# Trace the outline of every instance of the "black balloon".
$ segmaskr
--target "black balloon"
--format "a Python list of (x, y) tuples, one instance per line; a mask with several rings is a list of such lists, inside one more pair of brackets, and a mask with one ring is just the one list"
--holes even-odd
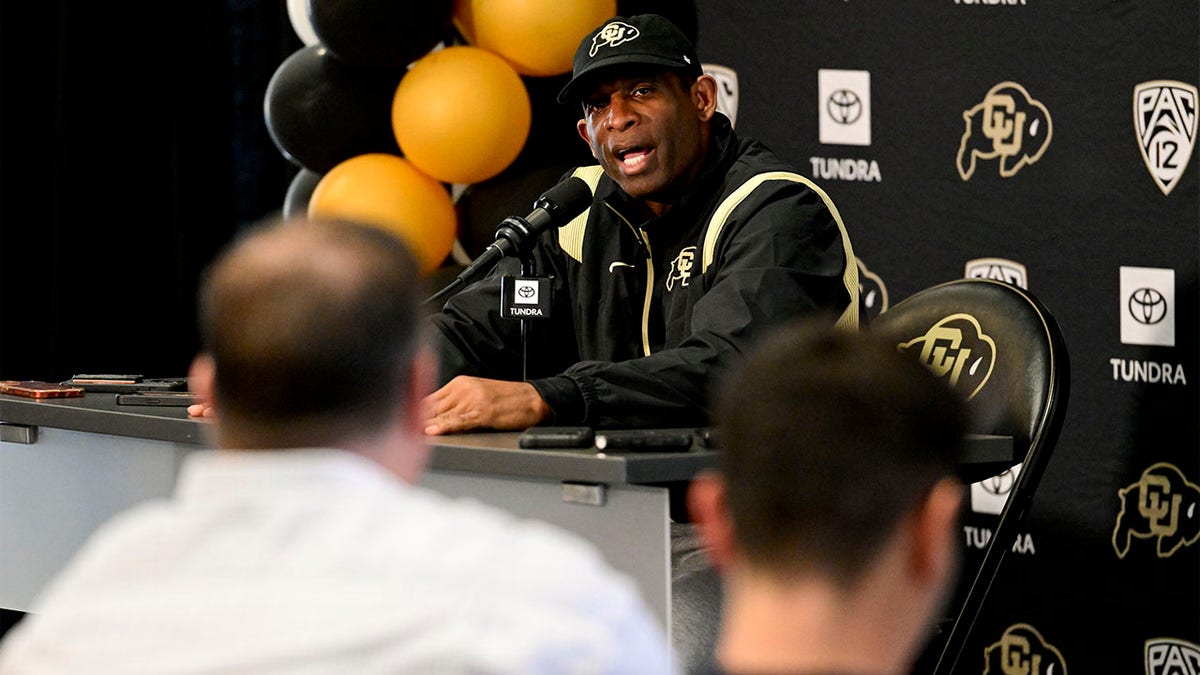
[(268, 133), (283, 155), (299, 166), (323, 174), (340, 162), (356, 155), (374, 152), (401, 154), (392, 129), (391, 102), (404, 70), (366, 69), (347, 65), (332, 57), (322, 44), (305, 47), (293, 53), (276, 70), (266, 88), (264, 110)]
[(323, 175), (307, 169), (301, 168), (291, 181), (287, 190), (282, 210), (282, 214), (285, 219), (296, 217), (304, 217), (307, 213), (307, 207), (313, 192)]
[(580, 109), (572, 104), (559, 104), (556, 99), (558, 93), (570, 78), (569, 74), (551, 77), (523, 77), (531, 104), (531, 125), (529, 137), (516, 161), (533, 164), (548, 163), (591, 164), (596, 163), (585, 141), (578, 134), (576, 123), (581, 117)]
[(525, 216), (531, 211), (537, 198), (559, 182), (572, 165), (559, 162), (536, 164), (517, 162), (491, 179), (468, 186), (455, 202), (458, 219), (458, 240), (469, 257), (473, 259), (479, 255), (494, 241), (498, 225), (509, 216)]
[(617, 0), (617, 14), (623, 16), (629, 16), (650, 13), (662, 15), (673, 23), (688, 37), (691, 42), (699, 48), (698, 39), (698, 22), (696, 4), (693, 0)]
[(348, 64), (365, 67), (404, 68), (431, 50), (451, 32), (454, 7), (454, 0), (412, 2), (405, 0), (308, 0), (309, 15), (314, 33), (333, 55)]

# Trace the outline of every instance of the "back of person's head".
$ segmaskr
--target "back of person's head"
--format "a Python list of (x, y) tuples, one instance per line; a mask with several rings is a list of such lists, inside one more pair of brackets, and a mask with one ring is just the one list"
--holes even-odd
[(748, 358), (723, 391), (717, 406), (717, 425), (723, 449), (720, 464), (735, 543), (748, 565), (772, 575), (823, 574), (847, 588), (868, 570), (873, 552), (881, 548), (897, 524), (940, 480), (953, 478), (968, 424), (964, 400), (914, 358), (896, 349), (897, 341), (867, 331), (845, 332), (821, 323), (797, 323), (771, 333)]
[(418, 304), (422, 285), (415, 257), (396, 236), (378, 228), (341, 221), (266, 220), (247, 231), (212, 263), (201, 282), (199, 319), (202, 347), (214, 366), (214, 388), (223, 438), (239, 447), (285, 448), (324, 445), (382, 430), (409, 392), (412, 361), (419, 337)]

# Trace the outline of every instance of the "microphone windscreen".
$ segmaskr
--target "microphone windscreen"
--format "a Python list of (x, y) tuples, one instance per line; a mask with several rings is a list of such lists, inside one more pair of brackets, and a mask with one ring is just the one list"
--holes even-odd
[(555, 218), (560, 224), (575, 217), (591, 206), (593, 198), (591, 190), (585, 181), (578, 177), (573, 176), (547, 190), (540, 198), (556, 208)]

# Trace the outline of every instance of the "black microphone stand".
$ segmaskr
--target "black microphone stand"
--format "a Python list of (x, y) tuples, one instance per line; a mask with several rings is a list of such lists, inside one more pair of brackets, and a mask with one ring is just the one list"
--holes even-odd
[[(510, 216), (504, 219), (497, 229), (494, 242), (450, 283), (425, 301), (426, 306), (443, 301), (496, 266), (501, 259), (509, 255), (516, 254), (520, 260), (522, 277), (535, 278), (537, 273), (532, 253), (539, 232), (524, 218), (517, 216)], [(520, 321), (520, 329), (522, 364), (522, 381), (527, 380), (527, 354), (528, 336), (531, 328), (529, 319), (522, 317)], [(537, 205), (542, 207), (545, 200), (539, 200)]]
[[(523, 317), (519, 319), (520, 323), (520, 329), (522, 368), (522, 381), (528, 381), (527, 372), (528, 359), (527, 350), (529, 335), (531, 328), (530, 319)], [(521, 269), (521, 276), (527, 278), (535, 278), (537, 275), (536, 264), (532, 255), (532, 249), (531, 247), (520, 255)]]

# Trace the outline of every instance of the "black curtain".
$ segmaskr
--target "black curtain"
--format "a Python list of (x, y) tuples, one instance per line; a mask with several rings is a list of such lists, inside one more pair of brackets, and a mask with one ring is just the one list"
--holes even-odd
[(182, 376), (198, 345), (194, 318), (197, 281), (206, 263), (244, 226), (281, 208), (294, 168), (271, 143), (263, 118), (263, 92), (277, 65), (302, 45), (289, 24), (284, 0), (228, 0), (223, 3), (146, 0), (116, 3), (56, 2), (4, 3), (0, 17), (0, 65), (6, 87), (0, 105), (0, 186), (0, 379), (63, 380), (76, 373), (117, 372), (159, 377)]

